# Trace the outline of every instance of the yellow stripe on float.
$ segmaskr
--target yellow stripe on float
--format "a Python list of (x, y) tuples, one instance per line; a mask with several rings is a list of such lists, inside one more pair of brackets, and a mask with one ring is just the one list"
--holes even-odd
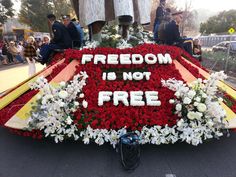
[[(37, 96), (37, 95), (41, 94), (39, 93), (32, 97), (31, 100), (26, 103), (15, 115), (6, 122), (5, 126), (8, 127), (18, 129), (24, 129), (28, 127), (28, 123), (27, 123), (30, 116), (30, 114), (29, 114), (32, 109), (32, 104), (35, 104)], [(76, 70), (76, 65), (78, 65), (78, 61), (76, 60), (74, 60), (69, 64), (54, 78), (50, 81), (50, 84), (56, 84), (62, 81), (68, 81), (73, 75)]]
[[(219, 81), (218, 84), (217, 84), (220, 89), (225, 92), (229, 95), (235, 100), (236, 100), (236, 90), (233, 89), (222, 81)], [(211, 75), (199, 67), (192, 63), (186, 59), (182, 57), (186, 62), (190, 64), (197, 69), (198, 69), (199, 73), (205, 77), (207, 79), (209, 79), (210, 76)]]
[(32, 79), (27, 79), (28, 81), (21, 82), (23, 83), (23, 84), (19, 86), (19, 87), (15, 89), (10, 89), (13, 91), (8, 91), (0, 100), (0, 110), (7, 106), (9, 104), (23, 94), (30, 89), (29, 84), (36, 81), (37, 78), (41, 76), (48, 77), (46, 76), (50, 75), (55, 67), (64, 62), (64, 59), (63, 59), (56, 64), (46, 69), (42, 72), (38, 73), (31, 78)]
[(196, 80), (197, 80), (187, 69), (176, 60), (173, 60), (173, 62), (175, 66), (179, 71), (181, 76), (184, 80), (185, 81), (189, 84)]

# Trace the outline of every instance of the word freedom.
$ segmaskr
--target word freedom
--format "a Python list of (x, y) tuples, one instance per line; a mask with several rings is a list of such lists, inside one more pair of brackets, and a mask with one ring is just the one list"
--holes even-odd
[(170, 64), (172, 63), (172, 59), (170, 55), (166, 53), (165, 55), (161, 54), (157, 54), (157, 55), (149, 53), (150, 54), (146, 54), (144, 57), (140, 54), (119, 54), (121, 55), (115, 54), (110, 54), (106, 55), (98, 54), (93, 55), (91, 54), (84, 54), (82, 57), (82, 59), (81, 64), (85, 64), (89, 62), (93, 62), (95, 64), (100, 64), (98, 63), (105, 64), (112, 64), (110, 65), (123, 64), (125, 65), (130, 64), (143, 64), (144, 62), (148, 64), (157, 64), (155, 63), (164, 64)]

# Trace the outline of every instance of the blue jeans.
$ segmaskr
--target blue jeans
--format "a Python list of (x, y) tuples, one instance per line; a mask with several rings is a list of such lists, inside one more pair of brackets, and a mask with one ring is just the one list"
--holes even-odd
[(158, 29), (160, 25), (160, 23), (158, 21), (155, 25), (154, 30), (154, 41), (157, 42), (158, 42)]
[(24, 61), (20, 55), (16, 55), (15, 57), (17, 61), (22, 62), (20, 63), (24, 63)]
[(65, 48), (57, 44), (46, 44), (42, 46), (40, 50), (40, 54), (42, 57), (42, 63), (47, 63), (49, 60), (50, 55), (51, 55), (55, 48), (56, 49), (61, 49)]

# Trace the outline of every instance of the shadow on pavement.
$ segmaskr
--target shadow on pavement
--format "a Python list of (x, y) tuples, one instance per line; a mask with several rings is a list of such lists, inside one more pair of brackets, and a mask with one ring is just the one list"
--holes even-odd
[(0, 154), (1, 158), (0, 165), (0, 177), (122, 177), (126, 176), (131, 177), (167, 177), (167, 174), (175, 174), (168, 176), (175, 177), (236, 177), (236, 133), (232, 132), (229, 138), (224, 137), (219, 140), (213, 140), (197, 147), (194, 147), (185, 143), (180, 143), (172, 145), (160, 145), (162, 146), (146, 145), (142, 146), (141, 151), (141, 163), (137, 169), (132, 172), (124, 171), (120, 162), (118, 153), (108, 144), (100, 146), (93, 144), (87, 145), (77, 142), (68, 142), (57, 144), (49, 140), (44, 141), (34, 140), (30, 138), (17, 136), (12, 134), (6, 129), (0, 128)]

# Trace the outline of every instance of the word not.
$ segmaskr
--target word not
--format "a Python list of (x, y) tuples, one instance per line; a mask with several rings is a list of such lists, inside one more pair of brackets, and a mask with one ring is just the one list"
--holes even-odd
[[(126, 106), (145, 106), (145, 103), (147, 106), (161, 106), (161, 101), (158, 100), (158, 92), (156, 91), (145, 91), (145, 93), (142, 91), (130, 91), (130, 93), (129, 93), (125, 91), (113, 91), (115, 92), (107, 91), (100, 91), (98, 97), (98, 106), (103, 106), (104, 104), (104, 102), (108, 102), (112, 100), (110, 99), (113, 99), (113, 105), (118, 106), (120, 102), (121, 103), (122, 103)], [(145, 96), (146, 100), (146, 104), (144, 100), (144, 99)], [(128, 101), (128, 96), (131, 99), (129, 100)]]
[(82, 57), (82, 59), (81, 64), (85, 64), (92, 61), (92, 59), (94, 64), (100, 64), (98, 63), (105, 64), (112, 64), (110, 65), (123, 64), (125, 65), (130, 64), (143, 64), (144, 62), (148, 64), (157, 64), (155, 63), (164, 64), (170, 64), (172, 63), (172, 59), (170, 55), (166, 53), (165, 55), (161, 54), (153, 55), (155, 54), (148, 53), (150, 54), (146, 54), (144, 57), (140, 54), (119, 54), (121, 55), (115, 54), (110, 54), (106, 55), (98, 54), (94, 55), (90, 54), (84, 54)]
[[(151, 72), (132, 72), (134, 73), (130, 72), (123, 72), (123, 80), (137, 80), (135, 81), (143, 80), (145, 78), (146, 80), (150, 80)], [(105, 71), (102, 75), (102, 79), (104, 80), (108, 80), (112, 81), (117, 79), (117, 76), (115, 72), (111, 72), (105, 73)]]

